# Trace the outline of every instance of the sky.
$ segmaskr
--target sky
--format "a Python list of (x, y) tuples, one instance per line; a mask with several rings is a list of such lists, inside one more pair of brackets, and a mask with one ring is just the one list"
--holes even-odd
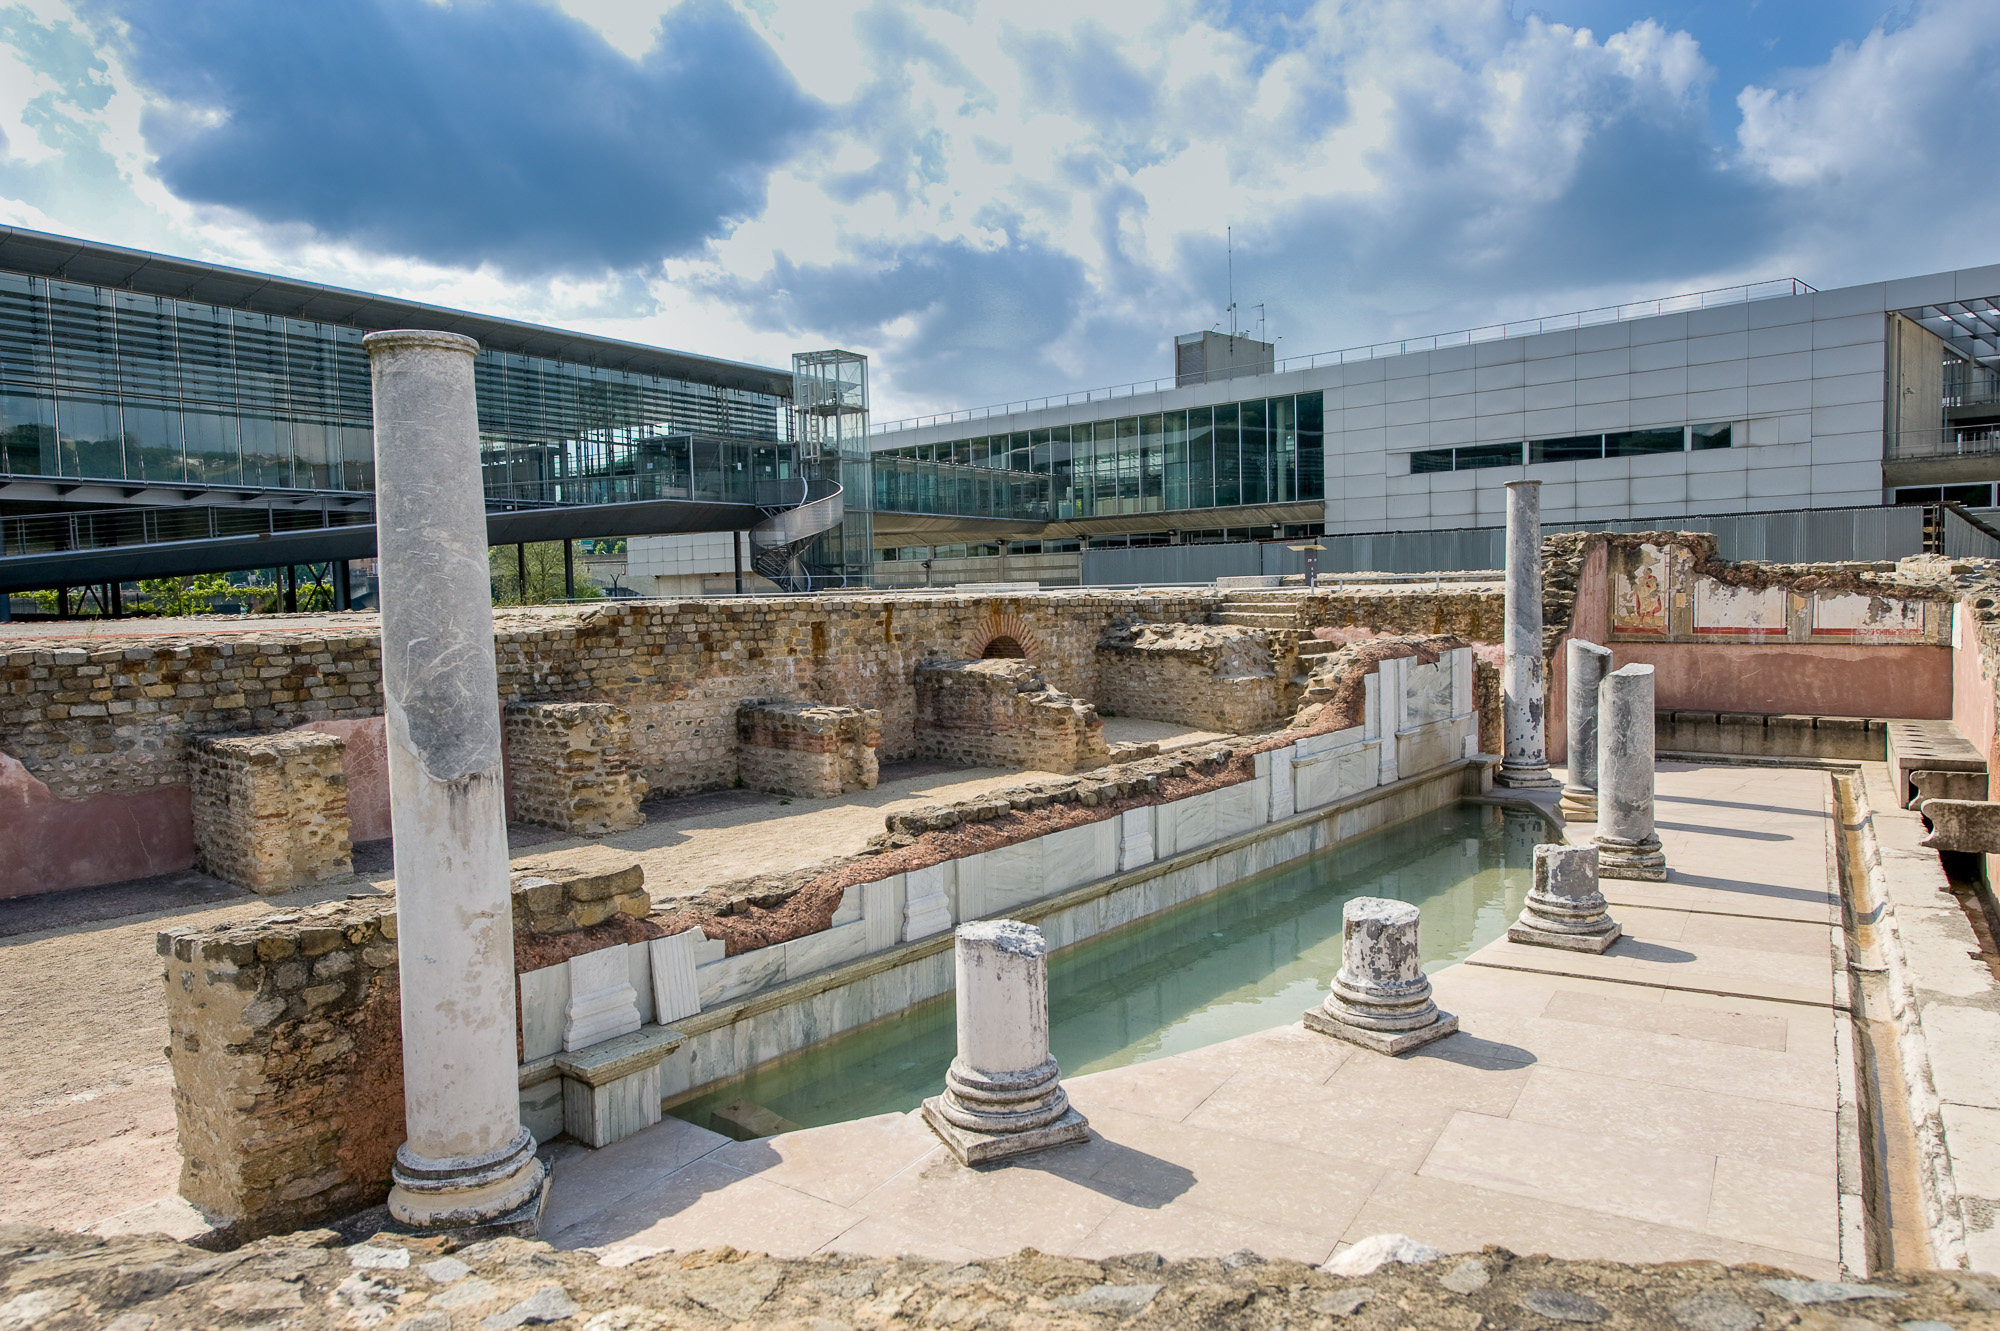
[(2000, 261), (1988, 192), (2000, 159), (1986, 105), (2000, 46), (1999, 0), (1151, 0), (1147, 3), (780, 0), (173, 0), (0, 0), (0, 222), (769, 365), (829, 345), (867, 353), (877, 420), (1169, 375), (1174, 335), (1230, 324), (1231, 266), (1237, 326), (1276, 339), (1280, 357), (1791, 276), (1821, 288)]

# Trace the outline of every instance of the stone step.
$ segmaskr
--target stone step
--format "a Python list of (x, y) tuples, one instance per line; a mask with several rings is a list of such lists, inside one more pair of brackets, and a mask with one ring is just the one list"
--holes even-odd
[(1265, 612), (1238, 610), (1223, 610), (1214, 613), (1211, 622), (1222, 625), (1236, 625), (1268, 629), (1287, 629), (1297, 627), (1297, 616), (1292, 613)]
[(1345, 644), (1339, 642), (1308, 639), (1300, 643), (1297, 650), (1300, 656), (1317, 656), (1330, 655), (1339, 651)]

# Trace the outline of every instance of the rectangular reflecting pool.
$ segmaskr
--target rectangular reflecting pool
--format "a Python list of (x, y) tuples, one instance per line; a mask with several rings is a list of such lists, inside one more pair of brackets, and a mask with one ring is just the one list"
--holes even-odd
[[(1426, 970), (1448, 966), (1502, 935), (1520, 910), (1532, 882), (1532, 847), (1555, 836), (1538, 813), (1489, 805), (1460, 804), (1359, 838), (1051, 955), (1049, 996), (1053, 1051), (1065, 1075), (1093, 1072), (1183, 1052), (1293, 1022), (1323, 998), (1340, 959), (1343, 904), (1360, 895), (1405, 900), (1420, 907)], [(940, 1090), (955, 1047), (955, 1009), (950, 994), (718, 1085), (668, 1109), (668, 1113), (707, 1128), (715, 1109), (741, 1100), (759, 1106), (791, 1125), (808, 1127), (912, 1108)]]

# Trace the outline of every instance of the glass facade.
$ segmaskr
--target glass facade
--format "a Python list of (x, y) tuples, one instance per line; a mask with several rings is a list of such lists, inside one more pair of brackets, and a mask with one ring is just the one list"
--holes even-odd
[[(373, 488), (370, 383), (361, 329), (0, 271), (0, 474), (289, 489), (365, 491)], [(782, 398), (778, 395), (483, 349), (475, 368), (488, 491), (528, 499), (576, 502), (565, 489), (585, 489), (605, 498), (738, 495), (758, 473), (790, 474)]]
[(1732, 424), (1725, 422), (1688, 426), (1664, 427), (1486, 445), (1420, 450), (1410, 454), (1410, 471), (1418, 473), (1520, 466), (1530, 464), (1582, 461), (1732, 447), (1733, 436)]
[(1062, 520), (1163, 511), (1318, 501), (1324, 499), (1323, 394), (1314, 392), (883, 450), (875, 454), (877, 509)]

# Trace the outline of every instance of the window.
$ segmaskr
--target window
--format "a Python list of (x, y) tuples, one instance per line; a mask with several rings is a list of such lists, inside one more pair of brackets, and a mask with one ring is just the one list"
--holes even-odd
[(1690, 447), (1694, 450), (1700, 450), (1728, 448), (1732, 446), (1732, 425), (1726, 422), (1691, 426), (1690, 431)]
[(1685, 430), (1681, 427), (1661, 428), (1608, 433), (1605, 437), (1605, 457), (1625, 457), (1659, 453), (1685, 451)]
[(1535, 463), (1561, 462), (1603, 458), (1604, 454), (1604, 435), (1587, 435), (1530, 441), (1530, 462)]
[(1894, 494), (1894, 503), (1899, 504), (1937, 503), (1943, 501), (1959, 503), (1966, 507), (1993, 507), (1993, 486), (1987, 484), (1897, 488)]
[(1523, 457), (1522, 444), (1515, 443), (1462, 447), (1455, 450), (1454, 469), (1461, 470), (1522, 465)]
[(1441, 449), (1423, 450), (1410, 454), (1410, 469), (1412, 473), (1444, 472), (1453, 470), (1453, 449)]

